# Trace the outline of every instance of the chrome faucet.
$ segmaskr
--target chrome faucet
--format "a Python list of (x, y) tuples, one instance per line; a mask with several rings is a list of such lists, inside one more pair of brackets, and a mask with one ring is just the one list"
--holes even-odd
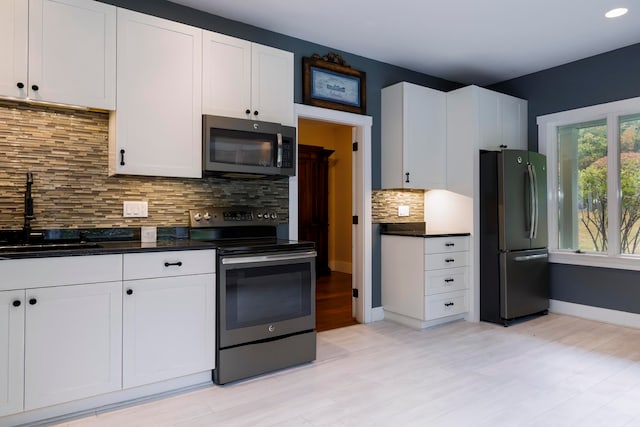
[(31, 193), (31, 187), (33, 183), (33, 175), (31, 171), (28, 171), (26, 175), (26, 189), (24, 199), (24, 214), (23, 237), (23, 243), (27, 244), (30, 242), (32, 226), (31, 228), (31, 220), (35, 219), (33, 208), (33, 199)]

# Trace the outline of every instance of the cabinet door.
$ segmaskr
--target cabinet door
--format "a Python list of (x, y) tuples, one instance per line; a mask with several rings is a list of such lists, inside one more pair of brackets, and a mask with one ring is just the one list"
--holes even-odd
[(294, 98), (293, 53), (257, 44), (252, 44), (252, 82), (251, 86), (252, 106), (252, 117), (259, 120), (276, 122), (291, 126), (294, 126), (293, 102)]
[(8, 291), (0, 292), (0, 386), (0, 417), (23, 411), (24, 361), (24, 337), (25, 291)]
[(385, 311), (389, 311), (417, 319), (424, 319), (425, 269), (424, 238), (382, 235), (381, 256), (382, 304)]
[(381, 174), (382, 188), (397, 189), (401, 188), (414, 189), (444, 189), (446, 185), (446, 119), (446, 93), (413, 84), (402, 82), (382, 90), (382, 155)]
[(122, 282), (101, 283), (31, 289), (26, 291), (25, 388), (25, 410), (32, 409), (83, 398), (121, 389), (122, 313)]
[(527, 137), (527, 101), (510, 96), (501, 94), (499, 100), (500, 127), (502, 144), (507, 146), (510, 149), (528, 150)]
[[(405, 98), (403, 124), (404, 132), (403, 171), (404, 183), (403, 188), (429, 189), (445, 189), (446, 182), (446, 93), (427, 88), (408, 84), (405, 93)], [(405, 174), (409, 173), (408, 180)]]
[(124, 281), (125, 291), (123, 309), (123, 387), (127, 388), (209, 370), (214, 368), (215, 319), (215, 274), (198, 275)]
[(88, 0), (29, 0), (29, 99), (42, 100), (111, 110), (115, 109), (116, 55), (116, 7)]
[(125, 174), (180, 177), (202, 177), (202, 119), (201, 115), (202, 33), (201, 29), (118, 8), (117, 91), (117, 109), (111, 126), (115, 125), (115, 146), (111, 144), (110, 172)]
[(203, 113), (207, 114), (243, 118), (249, 118), (251, 111), (251, 42), (208, 31), (203, 31)]
[[(0, 96), (9, 96), (22, 98), (26, 97), (28, 80), (27, 74), (28, 44), (28, 2), (23, 0), (2, 0), (0, 4), (0, 56), (2, 60), (0, 64)], [(23, 88), (19, 88), (17, 84), (22, 84)]]

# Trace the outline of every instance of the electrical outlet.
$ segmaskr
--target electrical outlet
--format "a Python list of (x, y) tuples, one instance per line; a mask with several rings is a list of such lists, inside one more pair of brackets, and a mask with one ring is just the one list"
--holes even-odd
[(408, 217), (410, 214), (410, 207), (408, 206), (399, 206), (398, 209), (398, 216), (401, 217)]
[(128, 217), (137, 217), (141, 218), (144, 217), (148, 217), (148, 201), (124, 201), (123, 206), (123, 217), (127, 218)]

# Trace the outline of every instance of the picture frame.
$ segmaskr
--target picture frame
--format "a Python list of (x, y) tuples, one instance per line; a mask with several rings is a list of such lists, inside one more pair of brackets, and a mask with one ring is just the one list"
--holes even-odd
[(310, 105), (344, 111), (360, 114), (366, 114), (366, 73), (353, 69), (345, 63), (339, 55), (329, 54), (324, 57), (317, 55), (310, 57), (303, 57), (303, 103)]

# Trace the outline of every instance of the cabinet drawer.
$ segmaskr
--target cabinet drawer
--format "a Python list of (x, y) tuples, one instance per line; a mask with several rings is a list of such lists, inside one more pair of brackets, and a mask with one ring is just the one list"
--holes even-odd
[(122, 255), (109, 254), (111, 255), (99, 255), (21, 259), (0, 261), (0, 290), (80, 284), (116, 281), (122, 280)]
[(467, 291), (457, 291), (455, 292), (447, 293), (431, 296), (427, 296), (425, 300), (425, 320), (430, 320), (453, 315), (464, 313), (468, 311), (467, 302)]
[(448, 268), (447, 269), (459, 267), (463, 267), (468, 265), (468, 252), (452, 252), (450, 253), (429, 254), (425, 255), (425, 270), (431, 270)]
[(425, 241), (425, 254), (443, 253), (465, 251), (469, 250), (469, 236), (456, 236), (454, 237), (448, 237), (426, 238)]
[(165, 277), (198, 274), (215, 273), (215, 250), (196, 250), (194, 251), (179, 251), (125, 254), (123, 261), (123, 280), (132, 280), (146, 278)]
[(467, 276), (468, 268), (466, 267), (442, 270), (427, 271), (425, 281), (425, 295), (430, 295), (466, 289), (468, 288), (468, 283)]

